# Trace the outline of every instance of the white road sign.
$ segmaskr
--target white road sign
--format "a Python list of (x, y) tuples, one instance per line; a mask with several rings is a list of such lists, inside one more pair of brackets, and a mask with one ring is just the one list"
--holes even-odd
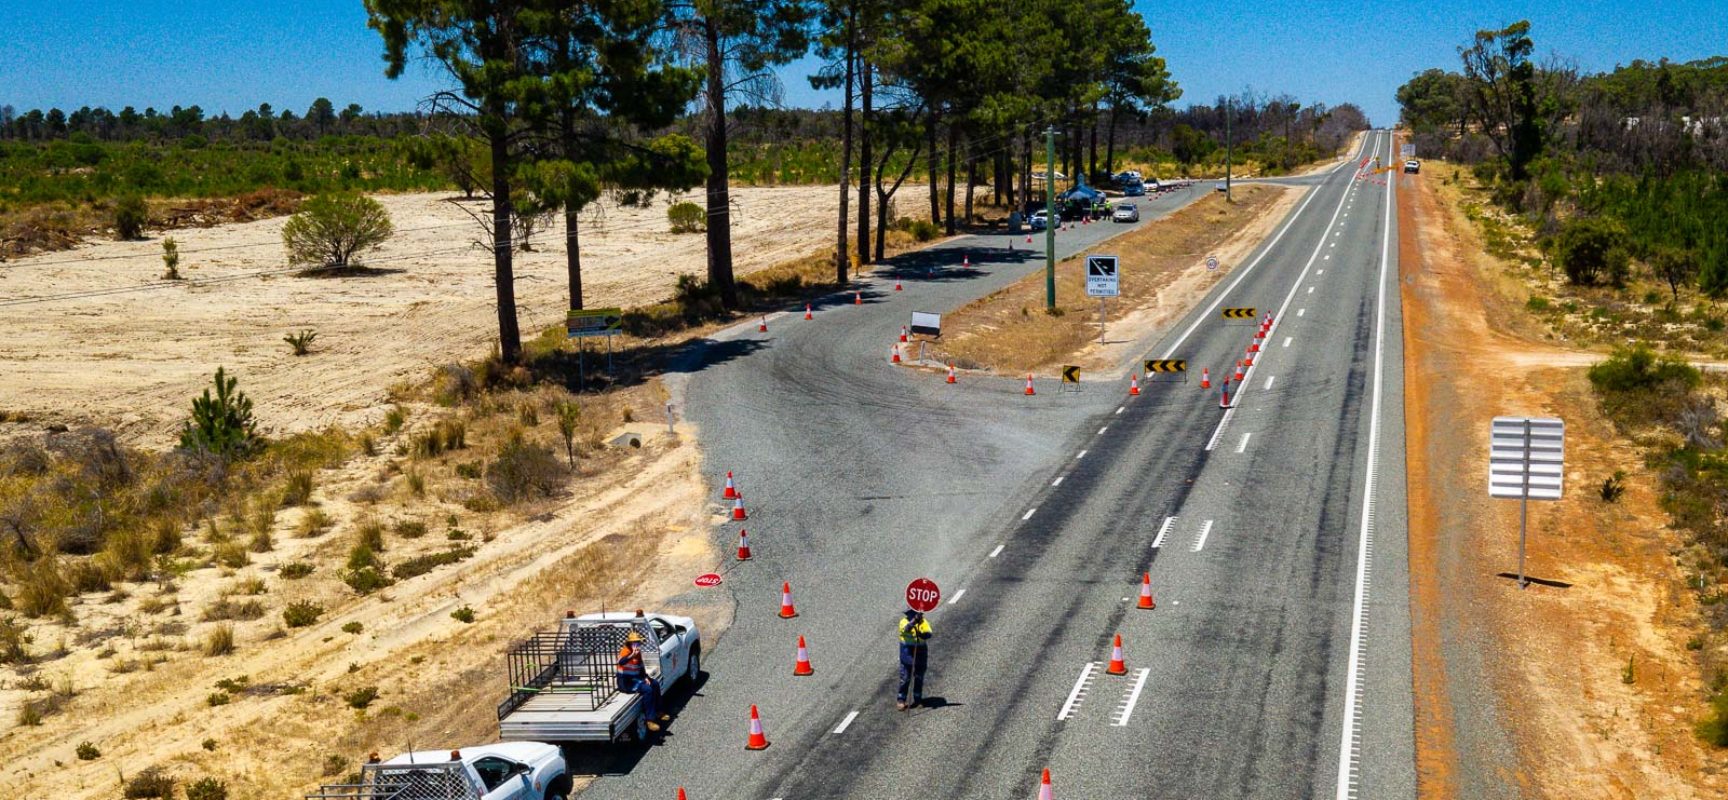
[(1088, 297), (1119, 297), (1118, 257), (1114, 256), (1088, 256), (1086, 263), (1087, 272), (1086, 289)]
[(1407, 158), (1412, 158), (1416, 156), (1416, 146), (1412, 143), (1406, 143), (1401, 146), (1401, 156)]
[(1554, 418), (1496, 417), (1491, 425), (1489, 488), (1490, 497), (1542, 500), (1558, 500), (1562, 497), (1564, 464), (1564, 421)]

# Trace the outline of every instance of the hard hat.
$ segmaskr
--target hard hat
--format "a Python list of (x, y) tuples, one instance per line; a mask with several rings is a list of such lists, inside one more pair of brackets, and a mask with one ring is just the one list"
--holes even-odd
[(644, 636), (638, 631), (632, 630), (627, 633), (626, 642), (635, 643), (644, 641)]

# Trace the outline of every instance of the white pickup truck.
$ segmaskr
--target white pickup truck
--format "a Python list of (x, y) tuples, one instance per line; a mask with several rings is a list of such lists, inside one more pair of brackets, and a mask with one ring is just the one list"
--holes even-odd
[(561, 750), (553, 745), (535, 742), (508, 742), (446, 751), (422, 751), (403, 754), (389, 760), (363, 764), (357, 783), (323, 785), (318, 792), (306, 795), (307, 800), (568, 800), (572, 785)]
[(643, 635), (642, 655), (646, 674), (660, 681), (663, 692), (678, 682), (694, 683), (700, 672), (701, 644), (695, 621), (686, 617), (625, 611), (580, 615), (568, 614), (556, 630), (537, 633), (512, 648), (507, 655), (509, 694), (497, 709), (501, 739), (508, 741), (580, 742), (645, 741), (648, 733), (640, 695), (618, 691), (616, 678), (617, 656), (630, 630)]

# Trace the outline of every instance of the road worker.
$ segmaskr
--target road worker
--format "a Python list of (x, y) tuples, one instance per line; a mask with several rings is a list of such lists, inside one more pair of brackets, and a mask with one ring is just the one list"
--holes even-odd
[(923, 700), (924, 680), (928, 657), (928, 641), (932, 635), (932, 629), (922, 613), (909, 608), (898, 625), (900, 665), (899, 675), (900, 679), (896, 696), (898, 709), (903, 710), (908, 707), (908, 689), (910, 684), (911, 694), (911, 705), (918, 705)]
[(616, 677), (618, 691), (642, 696), (642, 712), (647, 721), (648, 730), (658, 732), (661, 728), (659, 723), (669, 720), (669, 716), (661, 714), (659, 709), (660, 691), (659, 683), (647, 674), (641, 652), (641, 644), (645, 639), (639, 631), (632, 630), (626, 635), (625, 642), (618, 655)]

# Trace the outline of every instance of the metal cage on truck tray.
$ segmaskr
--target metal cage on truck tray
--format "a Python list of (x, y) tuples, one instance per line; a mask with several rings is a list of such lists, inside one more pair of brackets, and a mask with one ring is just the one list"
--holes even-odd
[(462, 761), (418, 764), (363, 764), (359, 783), (324, 785), (316, 792), (305, 795), (306, 800), (477, 800), (485, 795), (486, 789), (474, 777)]
[(629, 630), (635, 629), (645, 637), (642, 654), (645, 667), (652, 676), (659, 676), (659, 655), (652, 643), (656, 641), (645, 622), (632, 623), (598, 623), (573, 625), (562, 630), (537, 633), (512, 648), (506, 656), (510, 693), (496, 711), (501, 720), (541, 694), (559, 694), (564, 707), (588, 711), (598, 710), (617, 693), (616, 677), (617, 655), (623, 647)]

